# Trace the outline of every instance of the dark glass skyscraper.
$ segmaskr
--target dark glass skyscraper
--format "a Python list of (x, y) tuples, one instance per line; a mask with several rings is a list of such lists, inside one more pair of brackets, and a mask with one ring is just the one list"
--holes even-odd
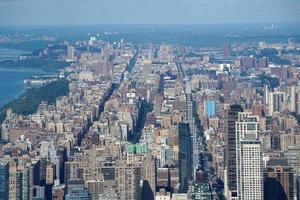
[(9, 168), (8, 163), (4, 162), (0, 162), (0, 198), (1, 200), (5, 200), (8, 199), (8, 185), (9, 181), (8, 183), (9, 173)]
[(65, 197), (66, 200), (75, 200), (73, 199), (80, 200), (91, 200), (91, 196), (88, 192), (88, 191), (84, 186), (84, 182), (81, 180), (69, 180), (68, 183), (67, 189), (67, 193)]
[(294, 168), (290, 167), (286, 159), (282, 158), (271, 158), (267, 164), (266, 168), (264, 172), (264, 199), (267, 200), (293, 200), (294, 198), (294, 185), (295, 187), (294, 178)]
[(183, 193), (186, 193), (188, 189), (188, 183), (192, 178), (192, 145), (190, 132), (189, 125), (188, 123), (180, 123), (178, 124), (179, 148), (179, 178), (180, 186), (179, 191)]
[(228, 190), (232, 192), (237, 191), (237, 179), (236, 172), (237, 174), (236, 167), (236, 122), (238, 119), (238, 113), (243, 111), (241, 105), (231, 105), (228, 111), (227, 122), (226, 144), (226, 163), (225, 167), (227, 168), (227, 182)]
[(192, 164), (192, 169), (191, 167), (192, 172), (191, 172), (193, 179), (195, 179), (195, 175), (198, 167), (199, 165), (199, 145), (197, 131), (195, 124), (195, 120), (193, 115), (194, 111), (193, 102), (193, 98), (191, 89), (191, 85), (190, 80), (186, 79), (185, 81), (185, 85), (186, 105), (185, 121), (189, 124), (189, 131), (191, 135), (192, 151), (192, 156), (191, 160)]

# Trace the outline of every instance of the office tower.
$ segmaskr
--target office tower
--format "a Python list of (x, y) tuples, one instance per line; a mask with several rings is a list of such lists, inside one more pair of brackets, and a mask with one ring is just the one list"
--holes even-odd
[(265, 57), (261, 57), (263, 58), (258, 58), (256, 63), (254, 64), (259, 68), (267, 68), (268, 66), (268, 59)]
[(100, 195), (100, 194), (104, 193), (104, 180), (87, 180), (89, 181), (85, 181), (85, 185), (88, 191), (91, 195), (92, 200), (98, 200)]
[(170, 190), (174, 192), (179, 191), (179, 171), (178, 167), (173, 167), (175, 168), (170, 168), (169, 171), (170, 189), (172, 189)]
[(212, 194), (210, 186), (208, 183), (204, 183), (196, 182), (192, 184), (191, 195), (191, 199), (194, 200), (211, 200), (212, 198)]
[(264, 102), (265, 106), (267, 104), (269, 104), (269, 86), (266, 84), (264, 87)]
[(292, 167), (290, 167), (286, 159), (282, 158), (271, 158), (267, 164), (266, 168), (264, 171), (264, 199), (267, 200), (294, 200), (294, 171)]
[(214, 117), (216, 114), (216, 105), (215, 101), (208, 101), (206, 100), (204, 104), (205, 113), (205, 117), (210, 118), (210, 117)]
[(227, 115), (227, 119), (226, 140), (226, 147), (225, 158), (226, 156), (225, 162), (226, 160), (225, 167), (227, 176), (225, 177), (227, 185), (225, 185), (225, 190), (226, 194), (229, 190), (231, 193), (227, 195), (231, 196), (236, 196), (237, 187), (236, 170), (236, 122), (238, 119), (238, 113), (243, 111), (241, 110), (243, 110), (241, 106), (239, 105), (231, 105), (228, 111)]
[(69, 180), (68, 182), (67, 189), (67, 193), (65, 197), (65, 200), (91, 200), (91, 196), (88, 192), (88, 191), (84, 186), (84, 185), (83, 181), (79, 180)]
[(223, 55), (226, 57), (230, 57), (231, 55), (231, 44), (229, 43), (225, 43), (224, 46), (223, 51)]
[(238, 115), (238, 120), (236, 123), (236, 154), (237, 176), (237, 191), (238, 199), (245, 200), (253, 200), (251, 199), (262, 200), (263, 198), (263, 170), (262, 153), (262, 149), (261, 142), (258, 137), (258, 128), (259, 130), (258, 121), (259, 121), (258, 116), (253, 116), (252, 113), (246, 112), (239, 112)]
[(46, 184), (49, 185), (53, 185), (54, 183), (56, 171), (54, 170), (56, 169), (55, 165), (48, 163), (46, 169)]
[(32, 200), (45, 200), (45, 187), (43, 186), (35, 186), (33, 189), (33, 196)]
[(22, 170), (22, 199), (25, 200), (29, 200), (30, 198), (30, 192), (31, 188), (30, 183), (30, 171), (28, 167), (27, 167)]
[(166, 188), (170, 187), (169, 184), (170, 186), (169, 181), (169, 168), (158, 168), (157, 171), (157, 187), (160, 188)]
[(296, 114), (300, 114), (300, 87), (298, 86), (293, 86), (291, 87), (290, 102), (290, 110), (291, 112), (295, 112)]
[(300, 199), (300, 144), (294, 146), (288, 147), (287, 151), (285, 153), (285, 157), (288, 161), (288, 164), (294, 169), (296, 180), (297, 198), (298, 199)]
[(3, 161), (0, 161), (0, 199), (3, 200), (7, 200), (8, 198), (8, 187), (9, 181), (8, 183), (9, 179), (9, 164)]
[(286, 97), (285, 92), (275, 91), (277, 92), (270, 92), (269, 95), (269, 116), (274, 116), (272, 115), (276, 112), (281, 112), (283, 110), (285, 101), (286, 101)]
[(22, 174), (17, 168), (17, 163), (15, 162), (10, 162), (9, 165), (9, 199), (21, 199), (22, 197)]
[(75, 61), (76, 61), (75, 52), (75, 48), (72, 46), (68, 46), (67, 53), (67, 57), (66, 61), (70, 62)]
[(185, 121), (189, 123), (189, 127), (190, 133), (192, 137), (192, 174), (193, 178), (195, 178), (195, 174), (197, 167), (198, 169), (199, 161), (199, 145), (197, 132), (193, 115), (194, 108), (193, 107), (193, 102), (191, 89), (191, 85), (190, 80), (186, 80), (185, 84), (186, 104), (186, 112)]
[(285, 153), (285, 157), (288, 161), (288, 164), (294, 169), (296, 174), (294, 175), (299, 176), (300, 176), (300, 144), (297, 145), (288, 147), (287, 151)]
[(140, 200), (140, 188), (141, 172), (140, 167), (134, 165), (130, 165), (125, 162), (125, 161), (122, 160), (117, 163), (116, 170), (117, 193), (120, 200)]
[(187, 123), (179, 123), (178, 126), (178, 134), (179, 150), (178, 154), (179, 168), (179, 184), (180, 182), (179, 192), (186, 193), (188, 189), (188, 183), (192, 178), (192, 173), (191, 175), (192, 169), (192, 157), (191, 159), (192, 154), (191, 137), (190, 133), (189, 124)]
[(156, 187), (156, 160), (154, 156), (150, 154), (147, 154), (144, 159), (143, 163), (142, 172), (141, 176), (142, 176), (143, 183), (143, 187), (142, 191), (143, 197), (142, 199), (147, 200), (153, 200), (155, 195)]

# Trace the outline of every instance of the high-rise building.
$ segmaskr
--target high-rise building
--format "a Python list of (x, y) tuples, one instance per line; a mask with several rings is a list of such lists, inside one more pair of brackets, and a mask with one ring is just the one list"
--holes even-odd
[(9, 170), (9, 164), (6, 162), (2, 162), (1, 160), (0, 165), (0, 199), (3, 200), (7, 200), (8, 198), (8, 192)]
[(143, 163), (142, 172), (141, 177), (142, 175), (143, 185), (142, 192), (143, 196), (142, 200), (153, 200), (155, 195), (156, 187), (156, 160), (154, 156), (150, 154), (147, 154), (144, 159)]
[(231, 55), (231, 44), (229, 43), (225, 43), (224, 46), (223, 51), (223, 55), (226, 57), (230, 57)]
[(225, 193), (229, 196), (233, 197), (236, 196), (237, 188), (236, 166), (236, 123), (238, 119), (238, 113), (243, 111), (242, 107), (239, 105), (231, 105), (228, 111), (227, 115), (227, 119), (226, 140), (226, 152), (225, 156), (226, 156), (225, 170), (226, 170), (225, 174), (227, 174), (227, 177), (225, 177), (227, 185), (225, 185)]
[(282, 158), (273, 158), (269, 160), (269, 161), (264, 172), (264, 199), (267, 200), (294, 200), (294, 170), (289, 165), (286, 159)]
[(189, 127), (190, 133), (192, 137), (192, 175), (195, 180), (195, 173), (198, 167), (199, 163), (199, 145), (197, 131), (195, 124), (195, 120), (193, 114), (194, 110), (193, 105), (193, 101), (191, 89), (191, 85), (190, 80), (186, 80), (185, 85), (186, 105), (186, 110), (185, 121), (189, 123)]
[(265, 104), (269, 104), (269, 86), (266, 84), (264, 87), (264, 102)]
[(15, 199), (21, 199), (22, 197), (22, 173), (17, 168), (17, 163), (15, 162), (10, 162), (9, 165), (9, 198), (10, 200)]
[(178, 126), (178, 133), (179, 139), (178, 137), (179, 145), (178, 159), (179, 163), (179, 184), (180, 182), (179, 192), (186, 193), (188, 189), (188, 182), (193, 179), (192, 178), (192, 173), (191, 175), (192, 169), (192, 152), (191, 137), (190, 133), (189, 124), (187, 123), (179, 123)]
[(263, 200), (263, 172), (262, 149), (261, 142), (258, 137), (258, 128), (259, 130), (258, 121), (259, 121), (258, 116), (254, 116), (249, 112), (239, 112), (238, 115), (238, 120), (236, 123), (236, 150), (237, 180), (237, 189), (238, 199), (243, 200), (252, 200), (254, 199), (259, 200)]
[(46, 171), (46, 184), (51, 185), (55, 184), (54, 183), (56, 171), (54, 170), (56, 169), (55, 165), (51, 164), (47, 164)]
[(291, 87), (290, 102), (290, 110), (291, 112), (295, 112), (296, 114), (300, 114), (300, 87), (298, 86), (293, 86)]
[(192, 184), (191, 191), (191, 199), (194, 200), (210, 200), (212, 199), (212, 195), (210, 185), (207, 183), (202, 183), (196, 182)]
[(65, 200), (91, 200), (91, 196), (88, 192), (88, 191), (84, 186), (84, 185), (83, 181), (79, 180), (69, 180), (68, 182), (67, 189), (67, 193), (65, 197)]
[(272, 115), (276, 112), (279, 112), (283, 110), (285, 101), (286, 101), (286, 96), (285, 92), (275, 91), (277, 92), (270, 92), (269, 95), (269, 116), (274, 116)]
[(43, 186), (35, 186), (33, 189), (33, 198), (31, 199), (36, 200), (45, 200), (45, 187)]
[(22, 199), (25, 200), (30, 199), (31, 190), (30, 183), (30, 171), (28, 167), (27, 167), (22, 170)]
[(75, 61), (76, 61), (75, 52), (75, 48), (72, 46), (68, 46), (67, 53), (67, 57), (66, 61), (70, 62)]
[(300, 199), (300, 144), (294, 146), (288, 147), (287, 151), (285, 153), (285, 157), (288, 161), (288, 163), (294, 170), (296, 178), (296, 185), (297, 195), (297, 199)]
[(116, 172), (117, 191), (119, 199), (122, 200), (140, 200), (140, 189), (141, 171), (140, 167), (139, 167), (135, 165), (130, 165), (125, 162), (125, 161), (122, 160), (117, 163)]
[(205, 111), (205, 115), (207, 118), (214, 117), (216, 113), (216, 105), (215, 101), (208, 100), (210, 101), (205, 101), (204, 106)]
[(86, 182), (85, 180), (85, 185), (88, 191), (91, 195), (92, 200), (98, 200), (100, 195), (100, 194), (104, 193), (104, 180), (87, 180)]

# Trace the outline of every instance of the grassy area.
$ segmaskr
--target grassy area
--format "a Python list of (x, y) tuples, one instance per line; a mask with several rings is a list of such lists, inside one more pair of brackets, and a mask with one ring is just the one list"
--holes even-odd
[(42, 59), (38, 59), (30, 58), (32, 59), (20, 60), (15, 61), (9, 60), (1, 62), (0, 63), (0, 68), (33, 68), (40, 69), (46, 72), (55, 72), (60, 69), (61, 69), (70, 65), (71, 64), (63, 61), (58, 61)]
[(134, 56), (130, 59), (129, 63), (126, 68), (126, 69), (130, 74), (135, 65), (136, 64), (138, 52), (136, 52)]
[(48, 101), (49, 105), (55, 102), (57, 97), (61, 96), (66, 95), (69, 93), (69, 81), (65, 79), (60, 79), (60, 80), (52, 82), (39, 88), (35, 88), (31, 89), (26, 92), (18, 99), (14, 101), (13, 101), (0, 109), (0, 123), (2, 123), (6, 116), (6, 110), (11, 108), (14, 113), (26, 115), (32, 114), (36, 112), (39, 104), (43, 101)]
[(138, 120), (137, 125), (133, 133), (133, 137), (128, 139), (132, 142), (134, 143), (138, 143), (140, 139), (142, 132), (143, 129), (146, 121), (148, 112), (151, 112), (153, 109), (153, 104), (148, 102), (144, 100), (142, 100), (141, 105), (139, 112), (139, 116), (140, 116)]

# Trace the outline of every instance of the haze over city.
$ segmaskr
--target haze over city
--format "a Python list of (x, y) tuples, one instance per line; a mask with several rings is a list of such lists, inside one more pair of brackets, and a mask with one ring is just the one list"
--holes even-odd
[(300, 22), (300, 4), (298, 0), (201, 0), (84, 0), (20, 0), (0, 0), (0, 25), (80, 25), (103, 24), (203, 24), (236, 23), (263, 23), (268, 22), (272, 23), (285, 22)]
[(293, 200), (300, 199), (300, 0), (0, 0), (0, 200)]

